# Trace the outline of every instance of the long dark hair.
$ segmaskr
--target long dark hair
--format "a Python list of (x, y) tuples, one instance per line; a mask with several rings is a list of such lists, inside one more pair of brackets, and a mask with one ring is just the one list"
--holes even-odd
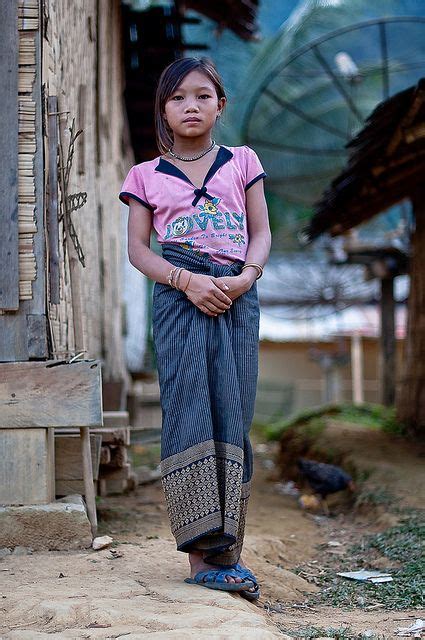
[(214, 85), (218, 99), (226, 96), (222, 80), (217, 70), (212, 61), (207, 58), (183, 58), (175, 61), (166, 67), (160, 76), (156, 93), (155, 108), (155, 125), (157, 145), (161, 153), (165, 153), (173, 144), (174, 140), (172, 131), (163, 117), (166, 102), (173, 93), (191, 71), (196, 70), (204, 74)]

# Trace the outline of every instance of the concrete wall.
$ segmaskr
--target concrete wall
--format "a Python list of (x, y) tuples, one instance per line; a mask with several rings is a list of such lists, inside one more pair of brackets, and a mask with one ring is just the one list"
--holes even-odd
[[(325, 383), (324, 377), (318, 363), (312, 360), (309, 355), (309, 349), (313, 348), (333, 352), (337, 351), (337, 342), (283, 342), (261, 341), (260, 346), (260, 360), (259, 383), (280, 383), (284, 385), (292, 384), (294, 388), (294, 400), (293, 411), (298, 411), (308, 407), (318, 406), (323, 403)], [(365, 402), (380, 403), (379, 368), (379, 344), (376, 338), (362, 338), (364, 365), (364, 390)], [(341, 401), (352, 402), (352, 374), (350, 361), (340, 369)], [(403, 341), (397, 340), (397, 371), (401, 370), (402, 359)], [(350, 338), (344, 338), (342, 342), (350, 355)]]

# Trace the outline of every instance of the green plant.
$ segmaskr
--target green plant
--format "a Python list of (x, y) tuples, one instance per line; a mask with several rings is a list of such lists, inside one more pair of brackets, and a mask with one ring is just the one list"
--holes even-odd
[(314, 428), (320, 425), (321, 429), (328, 419), (335, 419), (343, 421), (352, 422), (371, 428), (381, 429), (386, 432), (401, 435), (405, 433), (403, 425), (396, 421), (395, 408), (371, 403), (366, 403), (362, 405), (343, 404), (338, 405), (331, 404), (316, 408), (303, 411), (285, 420), (279, 420), (265, 427), (264, 430), (266, 437), (270, 440), (279, 440), (285, 431), (291, 428), (306, 428), (308, 433), (312, 424), (314, 436)]
[(296, 630), (284, 628), (280, 625), (278, 626), (283, 633), (290, 635), (291, 638), (299, 638), (307, 640), (312, 640), (318, 638), (334, 638), (338, 640), (385, 640), (385, 636), (367, 633), (357, 633), (349, 627), (342, 627), (336, 628), (330, 627), (326, 628), (313, 626), (306, 627)]
[[(356, 608), (376, 604), (384, 604), (386, 609), (401, 610), (424, 606), (425, 582), (425, 520), (423, 511), (413, 510), (406, 510), (398, 524), (382, 532), (365, 537), (361, 542), (348, 549), (343, 557), (338, 558), (338, 566), (329, 566), (317, 580), (322, 588), (320, 593), (311, 596), (310, 603), (321, 603), (338, 607)], [(347, 580), (336, 575), (337, 571), (346, 571), (358, 568), (373, 569), (377, 553), (394, 563), (389, 571), (394, 581), (380, 584)]]

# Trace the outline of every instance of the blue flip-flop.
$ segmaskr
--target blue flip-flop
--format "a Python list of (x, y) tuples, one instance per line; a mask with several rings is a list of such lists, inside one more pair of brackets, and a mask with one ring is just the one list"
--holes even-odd
[(186, 578), (184, 582), (191, 584), (196, 584), (211, 589), (227, 591), (236, 591), (241, 593), (254, 586), (255, 586), (250, 580), (240, 583), (230, 583), (226, 581), (226, 576), (238, 577), (242, 577), (238, 571), (233, 567), (226, 567), (225, 569), (217, 570), (217, 569), (205, 571), (201, 571), (196, 574), (194, 578)]
[(260, 595), (260, 590), (257, 578), (255, 576), (249, 569), (243, 567), (239, 564), (235, 564), (233, 567), (239, 577), (243, 578), (247, 583), (252, 582), (252, 586), (256, 589), (254, 591), (250, 591), (246, 590), (241, 591), (240, 595), (246, 599), (251, 601), (255, 601), (259, 599)]

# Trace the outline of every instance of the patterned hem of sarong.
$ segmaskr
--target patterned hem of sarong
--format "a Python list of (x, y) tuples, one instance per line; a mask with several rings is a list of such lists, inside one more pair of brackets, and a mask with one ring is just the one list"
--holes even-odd
[[(259, 306), (256, 283), (245, 293), (234, 300), (230, 309), (216, 317), (207, 316), (194, 305), (183, 292), (156, 281), (154, 288), (152, 312), (154, 349), (156, 356), (162, 411), (161, 464), (162, 482), (173, 535), (180, 551), (202, 550), (206, 552), (205, 561), (227, 565), (237, 562), (242, 548), (252, 473), (252, 452), (249, 435), (254, 409), (258, 369)], [(238, 275), (243, 263), (224, 265), (172, 243), (163, 243), (162, 256), (175, 266), (182, 266), (193, 272), (217, 277)]]

